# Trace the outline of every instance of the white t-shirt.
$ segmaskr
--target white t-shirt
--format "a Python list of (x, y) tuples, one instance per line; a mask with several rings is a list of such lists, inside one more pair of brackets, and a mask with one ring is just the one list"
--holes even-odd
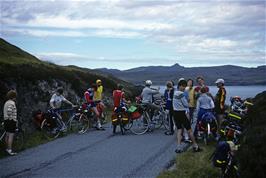
[(60, 95), (58, 96), (57, 94), (53, 94), (51, 98), (50, 103), (53, 103), (54, 107), (57, 109), (61, 107), (62, 101), (66, 101), (66, 98), (64, 96)]

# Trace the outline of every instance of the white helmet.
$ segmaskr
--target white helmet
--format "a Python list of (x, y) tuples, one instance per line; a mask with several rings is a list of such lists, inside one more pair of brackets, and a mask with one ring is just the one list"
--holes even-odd
[(218, 84), (224, 84), (224, 82), (225, 84), (224, 79), (217, 79), (215, 83)]
[(147, 86), (151, 86), (152, 85), (152, 81), (150, 80), (146, 80), (145, 83)]

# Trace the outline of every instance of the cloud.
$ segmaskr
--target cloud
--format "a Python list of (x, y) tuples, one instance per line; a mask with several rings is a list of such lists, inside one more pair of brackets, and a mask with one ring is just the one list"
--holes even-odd
[(145, 41), (159, 44), (161, 46), (174, 50), (177, 56), (181, 55), (187, 59), (191, 58), (200, 60), (204, 58), (226, 60), (234, 62), (250, 58), (254, 61), (260, 61), (260, 63), (265, 63), (266, 29), (266, 1), (222, 1), (218, 0), (202, 1), (162, 1), (158, 0), (144, 1), (126, 1), (122, 0), (106, 1), (44, 1), (5, 1), (1, 2), (1, 36), (31, 36), (40, 38), (45, 37), (87, 37), (141, 39)]

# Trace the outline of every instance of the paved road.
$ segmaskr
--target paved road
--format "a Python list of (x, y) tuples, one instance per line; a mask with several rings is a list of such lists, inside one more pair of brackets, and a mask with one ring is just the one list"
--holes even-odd
[(156, 177), (176, 156), (174, 152), (175, 146), (175, 136), (166, 136), (163, 134), (164, 130), (157, 130), (152, 133), (148, 133), (140, 136), (129, 133), (123, 136), (119, 134), (114, 136), (111, 135), (111, 129), (108, 125), (106, 131), (90, 131), (83, 135), (73, 134), (66, 137), (60, 138), (53, 141), (25, 151), (20, 153), (16, 156), (7, 158), (0, 160), (0, 176), (3, 177), (64, 177), (106, 177), (110, 178), (123, 177)]

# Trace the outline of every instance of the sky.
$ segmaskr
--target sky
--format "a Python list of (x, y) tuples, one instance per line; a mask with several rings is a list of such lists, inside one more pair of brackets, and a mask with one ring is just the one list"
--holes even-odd
[(0, 0), (1, 13), (0, 24), (0, 37), (43, 60), (52, 62), (61, 65), (75, 65), (90, 68), (110, 68), (123, 70), (143, 66), (170, 66), (176, 63), (186, 67), (229, 65), (235, 65), (249, 67), (254, 67), (266, 64), (266, 1), (246, 0), (193, 0), (173, 1), (151, 0), (146, 1), (114, 0), (83, 1), (73, 0), (28, 0), (10, 1)]

